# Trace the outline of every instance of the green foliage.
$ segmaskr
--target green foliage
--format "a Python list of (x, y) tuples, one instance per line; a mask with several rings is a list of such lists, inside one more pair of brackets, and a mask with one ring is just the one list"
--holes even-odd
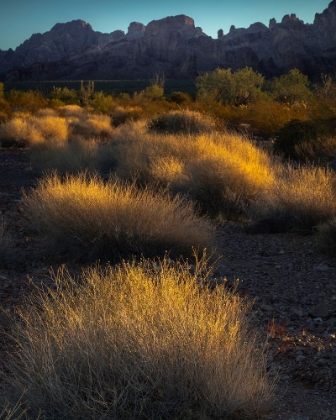
[(66, 87), (62, 88), (53, 86), (53, 90), (51, 93), (51, 98), (53, 99), (57, 99), (67, 103), (78, 103), (78, 92), (74, 89), (70, 89)]
[(309, 80), (307, 76), (303, 74), (297, 69), (291, 69), (288, 74), (280, 76), (279, 78), (275, 78), (270, 85), (271, 90), (274, 98), (277, 101), (285, 103), (292, 105), (297, 102), (309, 102), (313, 96), (311, 91), (309, 88)]
[(213, 100), (224, 104), (241, 105), (246, 105), (247, 103), (254, 102), (263, 97), (264, 95), (261, 89), (264, 82), (264, 77), (260, 74), (256, 72), (251, 68), (247, 68), (247, 67), (232, 73), (231, 69), (217, 69), (213, 72), (200, 76), (196, 80), (196, 86), (198, 90), (198, 95), (200, 99)]
[(210, 131), (214, 129), (214, 121), (210, 118), (198, 112), (185, 110), (183, 111), (173, 111), (159, 115), (151, 120), (148, 125), (149, 130), (159, 132), (179, 134), (180, 133), (188, 134), (192, 134)]
[(156, 99), (160, 99), (163, 97), (164, 93), (164, 88), (160, 86), (157, 84), (153, 84), (153, 85), (146, 87), (144, 91), (143, 92), (143, 96), (147, 99), (155, 100)]
[(285, 124), (283, 128), (279, 130), (278, 135), (275, 141), (274, 146), (274, 151), (277, 153), (282, 153), (285, 157), (298, 158), (295, 147), (301, 143), (309, 141), (313, 141), (317, 139), (317, 129), (314, 124), (310, 121), (301, 121), (297, 119), (294, 119)]
[(46, 99), (42, 97), (42, 95), (38, 92), (30, 90), (31, 91), (25, 92), (19, 91), (12, 89), (7, 96), (7, 100), (10, 104), (12, 106), (12, 110), (15, 111), (25, 112), (26, 111), (33, 113), (37, 112), (38, 110), (46, 107), (48, 103)]
[(91, 99), (90, 104), (93, 108), (94, 110), (99, 112), (106, 113), (106, 114), (110, 112), (113, 105), (113, 99), (111, 95), (105, 95), (102, 91), (93, 94), (93, 98)]
[(187, 93), (179, 91), (175, 91), (170, 94), (168, 98), (170, 101), (175, 103), (179, 105), (185, 105), (191, 103), (191, 98)]

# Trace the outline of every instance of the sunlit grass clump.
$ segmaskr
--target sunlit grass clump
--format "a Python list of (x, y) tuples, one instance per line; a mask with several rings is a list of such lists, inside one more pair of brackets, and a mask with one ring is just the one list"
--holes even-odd
[(69, 135), (69, 129), (68, 122), (63, 118), (58, 116), (43, 114), (40, 116), (34, 116), (25, 113), (16, 115), (10, 120), (0, 125), (0, 139), (2, 146), (6, 147), (11, 146), (23, 147), (40, 144), (51, 140), (59, 142), (63, 142), (67, 140)]
[(251, 305), (220, 285), (212, 291), (208, 282), (209, 273), (205, 268), (204, 258), (191, 273), (187, 264), (171, 264), (168, 259), (156, 262), (124, 263), (120, 267), (95, 268), (84, 271), (78, 284), (66, 271), (59, 271), (54, 277), (58, 288), (42, 292), (22, 311), (14, 333), (14, 348), (7, 369), (7, 381), (3, 392), (10, 401), (15, 401), (24, 394), (22, 399), (30, 408), (30, 418), (36, 418), (41, 409), (47, 419), (153, 419), (243, 419), (260, 418), (272, 399), (273, 384), (265, 370), (265, 357), (247, 317)]
[(225, 218), (238, 218), (247, 213), (246, 209), (253, 201), (266, 194), (273, 188), (274, 174), (273, 161), (269, 154), (253, 145), (250, 141), (240, 136), (226, 132), (214, 132), (195, 135), (180, 135), (149, 133), (138, 123), (123, 127), (114, 133), (114, 138), (117, 163), (116, 172), (118, 176), (124, 179), (131, 179), (135, 177), (144, 184), (157, 183), (168, 185), (174, 191), (186, 193), (191, 199), (196, 200), (203, 212), (215, 217), (219, 215)]
[(165, 192), (153, 192), (148, 189), (138, 190), (134, 184), (123, 184), (113, 179), (105, 183), (97, 176), (82, 174), (75, 176), (68, 176), (63, 179), (54, 174), (41, 179), (36, 189), (31, 190), (25, 195), (24, 210), (31, 222), (43, 235), (56, 244), (58, 251), (64, 250), (77, 259), (110, 258), (134, 254), (151, 256), (162, 255), (166, 251), (170, 251), (172, 255), (191, 254), (192, 247), (201, 248), (211, 246), (212, 231), (209, 222), (195, 214), (192, 204), (178, 197), (172, 198)]

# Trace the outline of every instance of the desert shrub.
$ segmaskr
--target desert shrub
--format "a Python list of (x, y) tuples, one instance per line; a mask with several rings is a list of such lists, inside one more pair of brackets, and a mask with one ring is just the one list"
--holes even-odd
[(68, 139), (69, 129), (67, 121), (63, 118), (55, 116), (48, 115), (37, 117), (26, 114), (18, 114), (10, 120), (0, 126), (0, 139), (3, 147), (8, 147), (12, 146), (21, 147), (42, 143), (49, 140), (55, 140), (63, 142)]
[(334, 169), (335, 162), (334, 162), (336, 154), (336, 137), (318, 137), (318, 138), (311, 140), (299, 142), (294, 148), (295, 152), (295, 156), (302, 161), (308, 161), (320, 164), (326, 165), (330, 164)]
[(295, 119), (285, 124), (284, 126), (278, 133), (274, 143), (274, 151), (277, 153), (282, 153), (285, 157), (298, 158), (295, 151), (296, 146), (303, 142), (312, 141), (316, 140), (318, 133), (316, 128), (314, 124), (310, 121), (302, 121)]
[(185, 170), (189, 176), (186, 186), (192, 197), (200, 204), (203, 211), (213, 217), (219, 216), (231, 219), (246, 217), (246, 211), (253, 201), (266, 194), (272, 187), (274, 180), (272, 165), (272, 160), (266, 152), (256, 147), (249, 141), (239, 136), (227, 133), (218, 135), (198, 136), (194, 146), (198, 152), (198, 156), (188, 161)]
[(168, 113), (162, 114), (149, 121), (148, 126), (149, 129), (157, 132), (174, 133), (179, 134), (177, 133), (193, 134), (203, 132), (209, 132), (215, 129), (215, 125), (213, 120), (211, 118), (196, 111), (183, 110), (181, 111), (172, 111)]
[(317, 243), (320, 250), (332, 256), (336, 256), (336, 216), (334, 218), (327, 222), (319, 226), (317, 233)]
[(0, 124), (7, 121), (9, 118), (11, 114), (11, 107), (9, 103), (4, 99), (0, 97)]
[(179, 105), (187, 106), (187, 105), (191, 104), (192, 101), (190, 96), (187, 93), (178, 91), (174, 91), (168, 96), (168, 100), (175, 103)]
[(165, 89), (161, 86), (155, 83), (145, 88), (143, 92), (140, 93), (144, 96), (144, 98), (155, 100), (163, 98), (164, 90)]
[(2, 147), (25, 147), (30, 144), (40, 143), (44, 141), (42, 134), (36, 126), (36, 118), (28, 115), (19, 115), (14, 117), (10, 120), (0, 125), (0, 139)]
[(70, 117), (81, 118), (85, 116), (86, 112), (86, 110), (82, 107), (78, 105), (74, 104), (72, 105), (66, 105), (59, 108), (58, 109), (59, 114), (62, 116), (66, 117)]
[(113, 106), (114, 101), (111, 95), (106, 95), (102, 92), (99, 92), (95, 93), (92, 100), (90, 100), (90, 106), (97, 112), (103, 113), (105, 114), (109, 114)]
[(98, 151), (99, 145), (94, 139), (90, 140), (81, 138), (77, 138), (65, 142), (51, 141), (38, 144), (31, 147), (29, 152), (30, 160), (35, 168), (39, 169), (41, 173), (44, 172), (56, 171), (60, 174), (64, 174), (68, 173), (75, 174), (79, 172), (86, 171), (93, 172), (99, 170), (99, 166)]
[(78, 134), (82, 136), (89, 137), (95, 136), (104, 137), (109, 137), (111, 133), (112, 129), (111, 124), (111, 118), (107, 115), (89, 114), (85, 115), (85, 114), (79, 118), (75, 118), (71, 119), (70, 124), (73, 130), (73, 134)]
[(137, 106), (130, 106), (126, 107), (120, 106), (118, 106), (110, 113), (111, 117), (113, 126), (116, 127), (127, 122), (140, 120), (139, 119), (143, 116), (144, 113), (141, 107)]
[(14, 344), (7, 369), (7, 379), (3, 392), (11, 400), (24, 392), (24, 399), (30, 407), (29, 418), (36, 418), (40, 409), (48, 419), (108, 418), (121, 419), (242, 419), (259, 418), (269, 407), (274, 389), (274, 381), (266, 371), (266, 360), (256, 332), (248, 318), (252, 305), (226, 289), (224, 285), (218, 285), (212, 290), (209, 286), (209, 272), (201, 259), (193, 273), (185, 263), (171, 264), (168, 259), (125, 263), (116, 267), (97, 267), (83, 271), (78, 284), (64, 268), (52, 276), (58, 287), (40, 293), (29, 301), (26, 309), (21, 310), (13, 332)]
[(173, 191), (186, 193), (191, 198), (197, 201), (203, 211), (215, 217), (219, 214), (231, 218), (239, 217), (245, 212), (244, 208), (260, 194), (266, 194), (273, 181), (272, 159), (266, 152), (256, 147), (249, 141), (228, 133), (217, 133), (196, 135), (172, 135), (147, 133), (138, 126), (137, 130), (133, 124), (116, 133), (113, 140), (116, 146), (116, 153), (117, 165), (116, 172), (119, 177), (130, 180), (135, 177), (143, 185), (160, 183), (160, 185), (167, 186)]
[(39, 92), (31, 90), (27, 92), (19, 91), (12, 89), (7, 95), (6, 100), (11, 104), (13, 112), (25, 112), (34, 113), (43, 108), (47, 107), (48, 102)]
[(54, 86), (52, 91), (50, 95), (52, 100), (59, 100), (63, 102), (70, 103), (77, 103), (79, 100), (79, 91), (73, 90), (75, 89), (70, 89), (66, 87), (62, 88), (63, 87), (56, 87)]
[(267, 231), (267, 227), (264, 229), (265, 224), (269, 226), (269, 230), (276, 232), (294, 231), (299, 233), (308, 234), (314, 232), (317, 226), (326, 222), (333, 218), (336, 214), (335, 177), (333, 172), (327, 169), (313, 166), (303, 166), (295, 168), (288, 164), (288, 167), (284, 167), (279, 171), (278, 178), (274, 184), (274, 188), (264, 199), (259, 205), (257, 213), (258, 225), (262, 231)]
[(290, 120), (303, 120), (307, 119), (308, 115), (307, 109), (302, 106), (288, 106), (281, 103), (270, 101), (265, 101), (256, 103), (250, 105), (245, 115), (241, 115), (241, 120), (251, 125), (251, 128), (254, 133), (260, 136), (267, 137), (275, 136)]
[(63, 181), (55, 174), (42, 179), (36, 188), (25, 194), (24, 212), (39, 232), (70, 255), (79, 259), (114, 258), (135, 254), (159, 255), (170, 249), (173, 254), (190, 254), (192, 247), (208, 247), (211, 243), (211, 228), (206, 220), (195, 215), (192, 205), (179, 197), (170, 198), (168, 194), (163, 192), (155, 194), (148, 189), (138, 190), (134, 184), (123, 185), (116, 181), (110, 180), (105, 184), (99, 177), (86, 174), (75, 176), (67, 176)]

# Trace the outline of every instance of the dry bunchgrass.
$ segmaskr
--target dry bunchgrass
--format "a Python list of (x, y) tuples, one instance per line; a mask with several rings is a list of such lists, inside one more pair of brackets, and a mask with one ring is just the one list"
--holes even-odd
[(336, 216), (335, 174), (331, 170), (310, 165), (306, 166), (300, 166), (296, 168), (290, 165), (284, 166), (280, 169), (273, 189), (257, 206), (255, 218), (260, 221), (259, 226), (261, 230), (267, 230), (267, 226), (262, 225), (268, 225), (270, 230), (275, 232), (288, 231), (294, 231), (304, 233), (312, 233), (319, 225), (327, 222)]
[(86, 171), (94, 172), (99, 170), (99, 159), (106, 158), (106, 156), (101, 156), (98, 151), (99, 147), (98, 143), (94, 139), (88, 140), (81, 138), (77, 138), (73, 140), (65, 142), (56, 142), (52, 141), (31, 147), (29, 155), (30, 155), (30, 159), (34, 167), (45, 173), (55, 171), (55, 170), (60, 174), (72, 173), (73, 174)]
[(72, 117), (69, 122), (72, 128), (74, 133), (88, 138), (88, 137), (97, 136), (106, 138), (110, 136), (112, 131), (111, 122), (111, 118), (107, 115), (89, 114), (85, 115), (85, 114), (80, 117)]
[(105, 183), (97, 176), (91, 176), (85, 173), (74, 176), (67, 176), (62, 180), (56, 173), (41, 179), (36, 189), (30, 190), (24, 197), (24, 207), (25, 213), (32, 223), (48, 241), (55, 243), (59, 252), (63, 251), (74, 258), (83, 260), (119, 258), (120, 256), (139, 255), (154, 256), (163, 254), (167, 250), (173, 255), (190, 255), (192, 248), (205, 248), (212, 245), (212, 230), (208, 221), (195, 215), (192, 205), (179, 197), (170, 198), (167, 192), (153, 193), (148, 189), (138, 190), (134, 184), (123, 185), (119, 182), (111, 180)]
[(252, 201), (271, 191), (274, 180), (273, 165), (272, 159), (266, 151), (262, 150), (240, 136), (227, 133), (214, 132), (209, 134), (189, 135), (171, 135), (146, 132), (143, 125), (137, 124), (123, 126), (113, 137), (115, 145), (117, 163), (116, 174), (123, 179), (131, 179), (135, 177), (143, 184), (158, 183), (168, 186), (174, 191), (186, 193), (199, 203), (204, 212), (216, 217), (220, 214), (224, 217), (235, 218), (243, 214)]
[(243, 419), (260, 418), (271, 402), (275, 384), (266, 371), (266, 358), (259, 340), (247, 317), (252, 305), (220, 285), (213, 289), (209, 287), (209, 275), (203, 258), (192, 272), (185, 263), (172, 264), (168, 259), (154, 262), (144, 260), (137, 264), (124, 262), (121, 266), (86, 269), (77, 283), (64, 268), (52, 276), (58, 287), (41, 292), (27, 304), (27, 308), (19, 311), (20, 320), (16, 322), (13, 334), (14, 344), (7, 367), (3, 393), (11, 402), (23, 394), (29, 408), (29, 418), (36, 418), (41, 409), (47, 419), (173, 419)]
[(215, 217), (219, 216), (225, 218), (233, 219), (246, 216), (247, 209), (255, 201), (268, 194), (273, 187), (274, 179), (273, 162), (269, 155), (263, 150), (259, 149), (250, 142), (239, 136), (227, 133), (221, 134), (202, 135), (197, 137), (195, 143), (198, 152), (198, 156), (186, 163), (186, 171), (188, 175), (188, 180), (186, 186), (193, 198), (199, 202), (203, 211)]
[(26, 114), (17, 114), (10, 120), (0, 125), (0, 141), (5, 146), (20, 146), (18, 147), (40, 144), (50, 140), (59, 141), (63, 142), (67, 140), (69, 135), (69, 129), (67, 121), (63, 118), (51, 115), (33, 116)]

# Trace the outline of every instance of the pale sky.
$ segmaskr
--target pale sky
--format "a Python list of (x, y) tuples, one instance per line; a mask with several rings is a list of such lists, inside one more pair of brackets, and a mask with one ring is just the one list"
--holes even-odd
[(230, 26), (234, 25), (238, 28), (242, 27), (246, 28), (257, 21), (268, 25), (270, 19), (274, 18), (279, 22), (285, 14), (295, 13), (302, 20), (306, 23), (312, 23), (317, 12), (321, 13), (329, 4), (331, 0), (209, 0), (163, 0), (37, 0), (0, 0), (0, 49), (15, 48), (34, 33), (42, 33), (48, 31), (57, 23), (65, 23), (75, 19), (80, 19), (91, 24), (94, 30), (107, 33), (120, 29), (126, 32), (129, 25), (132, 21), (140, 22), (146, 25), (151, 21), (174, 15), (184, 14), (194, 19), (195, 25), (201, 27), (206, 34), (216, 38), (218, 29), (223, 29), (224, 33), (228, 33)]

